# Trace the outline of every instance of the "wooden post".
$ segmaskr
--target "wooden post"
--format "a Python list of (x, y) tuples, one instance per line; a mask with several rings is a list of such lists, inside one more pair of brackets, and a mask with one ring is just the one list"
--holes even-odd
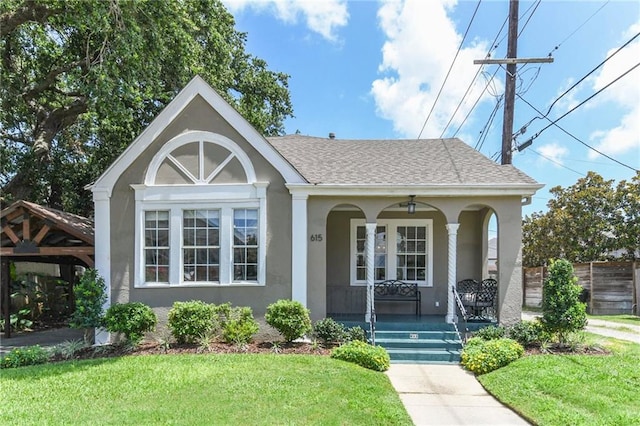
[[(506, 66), (503, 128), (501, 164), (512, 164), (512, 151), (513, 129), (516, 77), (517, 65), (514, 63)], [(507, 58), (517, 58), (518, 21), (518, 14), (519, 4), (518, 0), (510, 0), (509, 7), (509, 20), (508, 35)]]
[(590, 285), (589, 294), (589, 313), (593, 315), (593, 287), (594, 289), (593, 280), (593, 262), (589, 262), (589, 281)]
[(633, 278), (633, 283), (634, 295), (633, 299), (635, 304), (635, 314), (640, 316), (640, 278), (638, 275), (638, 273), (640, 266), (635, 260), (632, 266), (633, 270), (632, 274)]
[(10, 317), (10, 271), (9, 260), (6, 258), (2, 258), (0, 262), (0, 285), (2, 300), (2, 305), (4, 317), (4, 328), (5, 326), (4, 337), (7, 338), (11, 338)]

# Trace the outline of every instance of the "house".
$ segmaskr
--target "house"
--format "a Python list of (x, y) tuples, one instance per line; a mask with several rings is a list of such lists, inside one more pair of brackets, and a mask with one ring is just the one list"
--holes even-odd
[[(503, 324), (519, 320), (522, 300), (521, 257), (521, 207), (542, 186), (511, 165), (497, 165), (458, 139), (412, 140), (345, 140), (297, 135), (265, 138), (198, 76), (193, 79), (91, 187), (95, 204), (95, 263), (109, 288), (110, 302), (141, 301), (153, 307), (162, 319), (175, 301), (197, 299), (215, 303), (229, 302), (252, 307), (256, 315), (263, 315), (268, 304), (283, 298), (298, 300), (310, 309), (313, 320), (336, 314), (365, 314), (367, 283), (389, 278), (418, 283), (422, 294), (422, 313), (453, 321), (456, 313), (451, 290), (458, 279), (487, 277), (488, 225), (491, 215), (496, 215), (498, 228), (499, 286), (498, 317)], [(377, 305), (377, 313), (413, 313), (413, 304), (391, 303)]]

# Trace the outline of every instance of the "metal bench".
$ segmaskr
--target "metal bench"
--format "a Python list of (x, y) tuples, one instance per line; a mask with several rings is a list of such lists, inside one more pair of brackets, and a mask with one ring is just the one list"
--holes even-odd
[(374, 299), (377, 303), (378, 301), (391, 302), (416, 302), (416, 316), (421, 316), (421, 293), (416, 283), (408, 283), (397, 280), (388, 280), (374, 284)]

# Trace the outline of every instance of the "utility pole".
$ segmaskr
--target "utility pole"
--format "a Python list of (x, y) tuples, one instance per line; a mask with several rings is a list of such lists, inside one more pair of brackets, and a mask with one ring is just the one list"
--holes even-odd
[(474, 64), (506, 64), (505, 90), (504, 101), (504, 115), (503, 124), (501, 164), (512, 164), (512, 158), (513, 127), (517, 65), (519, 63), (549, 63), (553, 62), (553, 57), (543, 58), (527, 58), (517, 59), (518, 20), (519, 0), (510, 0), (509, 7), (509, 17), (508, 36), (507, 57), (503, 60), (494, 60), (490, 59), (480, 60), (474, 60)]

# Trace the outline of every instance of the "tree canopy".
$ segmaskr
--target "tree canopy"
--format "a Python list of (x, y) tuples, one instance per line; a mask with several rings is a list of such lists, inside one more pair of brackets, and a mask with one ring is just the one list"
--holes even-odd
[(288, 75), (269, 70), (265, 61), (245, 52), (246, 34), (236, 31), (233, 17), (218, 0), (135, 0), (4, 0), (0, 5), (0, 165), (0, 182), (3, 203), (23, 199), (76, 213), (88, 215), (92, 209), (91, 195), (82, 188), (97, 178), (192, 77), (198, 73), (207, 81), (259, 131), (266, 135), (282, 134), (284, 118), (293, 115), (288, 86)]
[(587, 176), (578, 180), (574, 185), (566, 188), (559, 186), (552, 188), (550, 192), (554, 198), (547, 203), (549, 209), (546, 213), (538, 212), (526, 217), (523, 222), (523, 266), (536, 266), (547, 265), (551, 259), (563, 258), (575, 263), (621, 258), (626, 259), (637, 259), (640, 252), (640, 171), (629, 181), (621, 180), (616, 187), (613, 180), (606, 180), (594, 172), (588, 172)]

